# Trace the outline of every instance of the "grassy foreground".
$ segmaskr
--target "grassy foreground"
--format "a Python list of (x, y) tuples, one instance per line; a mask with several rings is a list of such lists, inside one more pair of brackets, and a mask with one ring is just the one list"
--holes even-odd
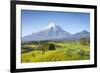
[[(59, 61), (69, 61), (74, 60), (72, 61), (77, 60), (89, 60), (90, 56), (90, 50), (89, 45), (82, 45), (81, 43), (77, 42), (68, 42), (65, 41), (61, 42), (47, 42), (48, 44), (47, 44), (43, 46), (43, 45), (42, 43), (42, 46), (40, 46), (39, 45), (41, 44), (30, 43), (32, 44), (26, 44), (22, 45), (22, 49), (21, 58), (22, 63), (38, 62), (44, 62)], [(51, 50), (50, 48), (48, 51), (48, 48), (49, 44), (52, 44), (50, 43), (54, 44), (55, 47), (56, 48)], [(41, 48), (41, 47), (42, 47), (42, 51)], [(45, 47), (45, 50), (43, 50), (44, 49)]]

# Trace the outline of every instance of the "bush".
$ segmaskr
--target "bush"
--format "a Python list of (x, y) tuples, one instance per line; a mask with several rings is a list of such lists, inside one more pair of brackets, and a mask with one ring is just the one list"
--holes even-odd
[(42, 55), (43, 54), (48, 50), (48, 45), (46, 44), (41, 44), (37, 46), (37, 50), (42, 51)]
[(88, 45), (89, 41), (87, 38), (81, 38), (80, 41), (81, 44), (84, 45)]
[(56, 49), (54, 44), (50, 44), (48, 48), (48, 50), (55, 50)]

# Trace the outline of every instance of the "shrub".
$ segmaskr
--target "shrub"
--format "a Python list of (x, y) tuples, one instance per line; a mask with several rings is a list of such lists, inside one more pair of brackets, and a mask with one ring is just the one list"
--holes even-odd
[(37, 46), (37, 50), (43, 51), (42, 52), (43, 55), (48, 49), (48, 45), (46, 44), (42, 44)]
[(88, 45), (89, 41), (87, 38), (81, 38), (80, 41), (81, 44), (84, 45)]
[(48, 50), (55, 50), (56, 49), (54, 44), (50, 44), (48, 48)]

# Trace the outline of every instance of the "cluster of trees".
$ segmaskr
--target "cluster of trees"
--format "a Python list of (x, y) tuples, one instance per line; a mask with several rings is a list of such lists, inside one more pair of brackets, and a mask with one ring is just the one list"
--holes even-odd
[(43, 44), (38, 46), (37, 49), (37, 50), (41, 50), (43, 54), (47, 51), (50, 50), (55, 50), (56, 48), (54, 44), (53, 43), (51, 44)]
[(89, 45), (90, 44), (90, 40), (86, 38), (81, 38), (80, 41), (81, 44), (84, 45)]
[[(21, 48), (27, 51), (29, 50), (27, 49), (38, 50), (39, 50), (43, 52), (43, 55), (46, 51), (51, 50), (55, 50), (56, 48), (54, 43), (47, 43), (51, 41), (33, 41), (35, 42), (24, 43), (22, 44), (23, 46)], [(33, 45), (32, 44), (36, 45), (36, 47), (26, 46), (23, 45)]]

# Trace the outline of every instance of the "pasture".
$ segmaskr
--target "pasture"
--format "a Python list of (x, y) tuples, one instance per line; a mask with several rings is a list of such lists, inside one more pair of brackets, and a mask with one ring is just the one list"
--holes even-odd
[(55, 61), (53, 62), (58, 61), (68, 61), (83, 60), (89, 60), (90, 58), (90, 48), (89, 44), (85, 45), (82, 44), (78, 41), (46, 41), (42, 42), (35, 42), (22, 44), (21, 53), (21, 62), (23, 63), (38, 62), (51, 62)]

